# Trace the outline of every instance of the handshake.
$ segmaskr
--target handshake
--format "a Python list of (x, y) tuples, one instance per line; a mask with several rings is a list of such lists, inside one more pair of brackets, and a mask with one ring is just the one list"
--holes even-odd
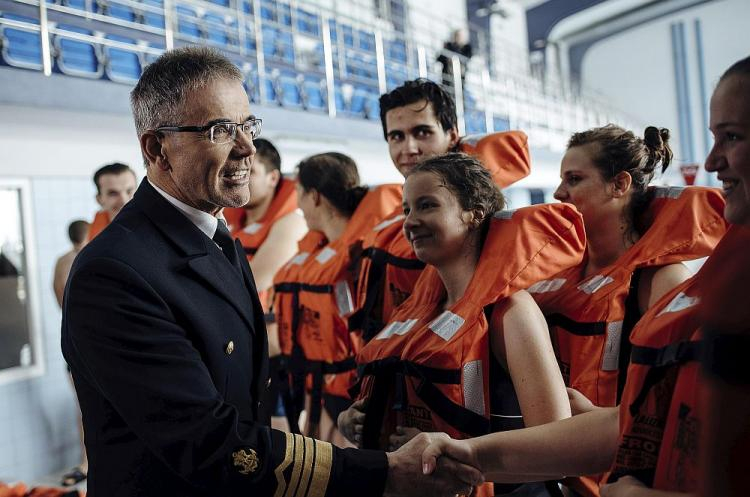
[(484, 478), (469, 445), (453, 439), (443, 433), (419, 433), (395, 451), (387, 453), (389, 468), (385, 491), (386, 496), (453, 497), (457, 495), (470, 495), (474, 487), (484, 483)]
[[(455, 440), (443, 433), (424, 433), (412, 428), (398, 428), (397, 433), (389, 438), (389, 450), (394, 451), (387, 453), (389, 469), (385, 490), (386, 496), (453, 497), (457, 495), (468, 495), (472, 493), (473, 488), (485, 482), (472, 448), (463, 441)], [(358, 447), (362, 448), (362, 438), (365, 416), (363, 399), (355, 402), (349, 409), (341, 413), (338, 419), (338, 426), (344, 436)]]

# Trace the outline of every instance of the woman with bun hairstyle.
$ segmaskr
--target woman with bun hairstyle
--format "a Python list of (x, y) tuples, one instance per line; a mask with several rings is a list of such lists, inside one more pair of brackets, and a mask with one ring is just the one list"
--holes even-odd
[[(569, 204), (535, 206), (503, 212), (504, 200), (490, 174), (475, 157), (453, 152), (419, 163), (406, 179), (403, 196), (404, 230), (417, 258), (426, 264), (411, 296), (397, 308), (386, 326), (365, 345), (356, 358), (361, 378), (357, 403), (339, 417), (342, 434), (361, 447), (393, 450), (421, 431), (444, 431), (457, 438), (547, 423), (570, 416), (570, 407), (543, 316), (525, 287), (580, 261), (585, 247), (582, 218)], [(522, 490), (514, 486), (481, 486), (473, 495), (549, 495), (545, 483), (536, 483)]]
[[(672, 160), (668, 129), (647, 127), (643, 139), (618, 126), (609, 125), (573, 134), (561, 164), (561, 182), (555, 193), (556, 199), (576, 206), (583, 216), (587, 235), (586, 255), (583, 262), (529, 288), (547, 319), (558, 360), (570, 394), (574, 414), (591, 406), (610, 407), (618, 404), (624, 387), (630, 352), (629, 333), (644, 313), (665, 294), (691, 276), (682, 261), (708, 256), (726, 230), (720, 213), (722, 202), (717, 189), (698, 187), (648, 187), (657, 169), (664, 171)], [(598, 495), (598, 477), (567, 481), (575, 491), (588, 496)]]
[(341, 444), (346, 441), (336, 434), (335, 420), (351, 403), (347, 392), (356, 375), (354, 355), (360, 348), (359, 338), (349, 333), (346, 318), (353, 306), (349, 248), (400, 202), (400, 185), (385, 185), (371, 189), (361, 186), (356, 164), (350, 157), (334, 151), (311, 156), (301, 161), (297, 167), (297, 199), (309, 229), (323, 236), (306, 236), (317, 245), (312, 249), (301, 246), (302, 252), (290, 260), (289, 266), (299, 266), (291, 270), (282, 270), (285, 278), (275, 280), (276, 303), (274, 307), (279, 325), (279, 336), (282, 353), (286, 356), (291, 385), (291, 399), (285, 405), (292, 430), (296, 427), (305, 389), (307, 419), (305, 431), (308, 435)]

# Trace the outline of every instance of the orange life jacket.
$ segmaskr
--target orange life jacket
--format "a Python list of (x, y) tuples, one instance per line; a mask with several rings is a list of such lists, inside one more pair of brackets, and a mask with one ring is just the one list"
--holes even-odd
[[(279, 187), (265, 213), (258, 221), (247, 226), (243, 223), (234, 227), (232, 235), (240, 241), (245, 251), (246, 257), (250, 261), (268, 236), (275, 222), (297, 209), (296, 182), (282, 177)], [(267, 314), (272, 304), (269, 300), (269, 291), (259, 291), (259, 297), (264, 310)], [(227, 213), (225, 208), (225, 220)]]
[[(359, 397), (368, 399), (363, 438), (365, 448), (384, 448), (397, 423), (422, 430), (446, 432), (454, 438), (466, 438), (491, 432), (490, 412), (520, 421), (520, 413), (510, 379), (506, 389), (514, 399), (503, 399), (502, 404), (511, 406), (511, 412), (491, 411), (490, 380), (491, 355), (488, 320), (485, 309), (538, 281), (557, 273), (561, 268), (579, 263), (585, 250), (585, 235), (581, 216), (572, 206), (565, 204), (546, 204), (499, 213), (492, 219), (477, 267), (464, 295), (448, 311), (440, 309), (446, 290), (435, 268), (429, 265), (421, 275), (411, 297), (397, 308), (388, 324), (361, 351), (357, 357), (361, 379)], [(523, 427), (521, 423), (492, 426), (497, 430)]]
[[(363, 240), (356, 296), (356, 310), (350, 318), (350, 331), (361, 331), (366, 342), (381, 329), (392, 313), (412, 292), (424, 264), (418, 260), (403, 233), (403, 211), (400, 206), (375, 227)], [(526, 134), (518, 130), (481, 136), (469, 136), (462, 139), (458, 149), (462, 152), (478, 156), (486, 169), (490, 171), (494, 181), (499, 187), (504, 188), (528, 175), (530, 170), (530, 158)]]
[(88, 237), (88, 241), (92, 240), (108, 226), (111, 221), (108, 211), (100, 210), (96, 214), (94, 219), (89, 227)]
[(698, 359), (703, 358), (724, 372), (744, 370), (747, 376), (746, 357), (748, 340), (720, 342), (725, 335), (711, 333), (714, 326), (725, 326), (733, 330), (750, 330), (750, 311), (746, 305), (737, 304), (737, 296), (745, 293), (750, 272), (750, 265), (743, 263), (750, 238), (750, 229), (733, 225), (698, 274), (663, 297), (640, 321), (631, 335), (632, 353), (627, 380), (620, 408), (620, 441), (616, 459), (612, 468), (612, 480), (626, 474), (635, 476), (648, 486), (658, 490), (695, 493), (698, 489), (698, 456), (701, 431), (707, 411), (698, 406), (703, 385)]
[(666, 295), (644, 315), (631, 334), (632, 352), (630, 365), (620, 407), (620, 436), (617, 454), (611, 470), (610, 482), (624, 475), (635, 476), (650, 488), (683, 492), (696, 491), (697, 447), (700, 423), (697, 416), (696, 397), (698, 381), (700, 340), (698, 336), (700, 323), (698, 309), (700, 290), (699, 275), (685, 282)]
[(616, 406), (624, 385), (629, 355), (628, 335), (639, 318), (637, 292), (631, 290), (637, 288), (637, 270), (647, 267), (655, 267), (708, 256), (728, 228), (723, 216), (724, 200), (717, 189), (701, 187), (652, 188), (653, 198), (644, 217), (643, 225), (648, 227), (639, 240), (612, 265), (602, 270), (599, 274), (581, 279), (586, 261), (579, 266), (567, 269), (549, 280), (539, 282), (528, 289), (547, 318), (556, 352), (567, 385), (580, 391), (596, 405), (609, 407)]
[[(275, 287), (277, 294), (287, 294), (293, 300), (290, 306), (280, 305), (276, 310), (276, 318), (280, 328), (279, 339), (282, 352), (289, 358), (289, 368), (292, 374), (307, 373), (308, 383), (312, 398), (310, 417), (311, 424), (316, 425), (320, 418), (320, 405), (322, 393), (348, 398), (348, 390), (356, 377), (354, 354), (360, 349), (359, 338), (349, 333), (346, 317), (351, 313), (353, 306), (350, 246), (361, 239), (373, 226), (397, 205), (401, 204), (401, 185), (383, 185), (372, 189), (363, 198), (347, 224), (345, 231), (339, 239), (324, 245), (315, 253), (305, 258), (297, 270), (294, 282), (279, 280)], [(300, 396), (298, 388), (293, 395)]]

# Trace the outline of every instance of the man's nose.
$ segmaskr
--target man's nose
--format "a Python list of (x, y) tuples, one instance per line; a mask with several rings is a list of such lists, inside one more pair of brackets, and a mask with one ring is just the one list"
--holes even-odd
[(250, 137), (240, 130), (238, 130), (234, 143), (233, 149), (238, 156), (243, 157), (254, 156), (256, 152), (256, 149), (252, 140)]

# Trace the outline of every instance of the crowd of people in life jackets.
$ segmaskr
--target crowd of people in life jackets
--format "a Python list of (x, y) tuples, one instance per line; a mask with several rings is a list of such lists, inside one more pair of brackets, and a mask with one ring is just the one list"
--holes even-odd
[[(612, 124), (573, 134), (562, 161), (555, 203), (508, 210), (501, 190), (528, 175), (531, 165), (526, 135), (521, 130), (460, 138), (453, 98), (441, 86), (426, 80), (409, 81), (380, 98), (380, 115), (392, 162), (406, 180), (403, 185), (362, 186), (354, 160), (334, 151), (307, 157), (296, 166), (296, 180), (281, 176), (281, 155), (269, 141), (258, 138), (250, 180), (251, 202), (243, 208), (223, 210), (230, 229), (244, 246), (263, 304), (269, 336), (271, 381), (262, 405), (276, 426), (341, 445), (394, 450), (424, 432), (446, 432), (451, 438), (433, 439), (423, 455), (424, 472), (434, 471), (437, 457), (450, 457), (481, 469), (487, 483), (475, 488), (472, 495), (633, 497), (688, 494), (745, 495), (750, 483), (743, 459), (750, 447), (750, 374), (745, 357), (750, 348), (750, 312), (745, 289), (750, 267), (750, 57), (731, 66), (720, 79), (710, 103), (710, 128), (716, 140), (704, 167), (717, 174), (723, 188), (648, 186), (656, 173), (665, 171), (672, 160), (668, 129), (648, 126), (642, 136)], [(695, 276), (682, 262), (708, 257)]]

